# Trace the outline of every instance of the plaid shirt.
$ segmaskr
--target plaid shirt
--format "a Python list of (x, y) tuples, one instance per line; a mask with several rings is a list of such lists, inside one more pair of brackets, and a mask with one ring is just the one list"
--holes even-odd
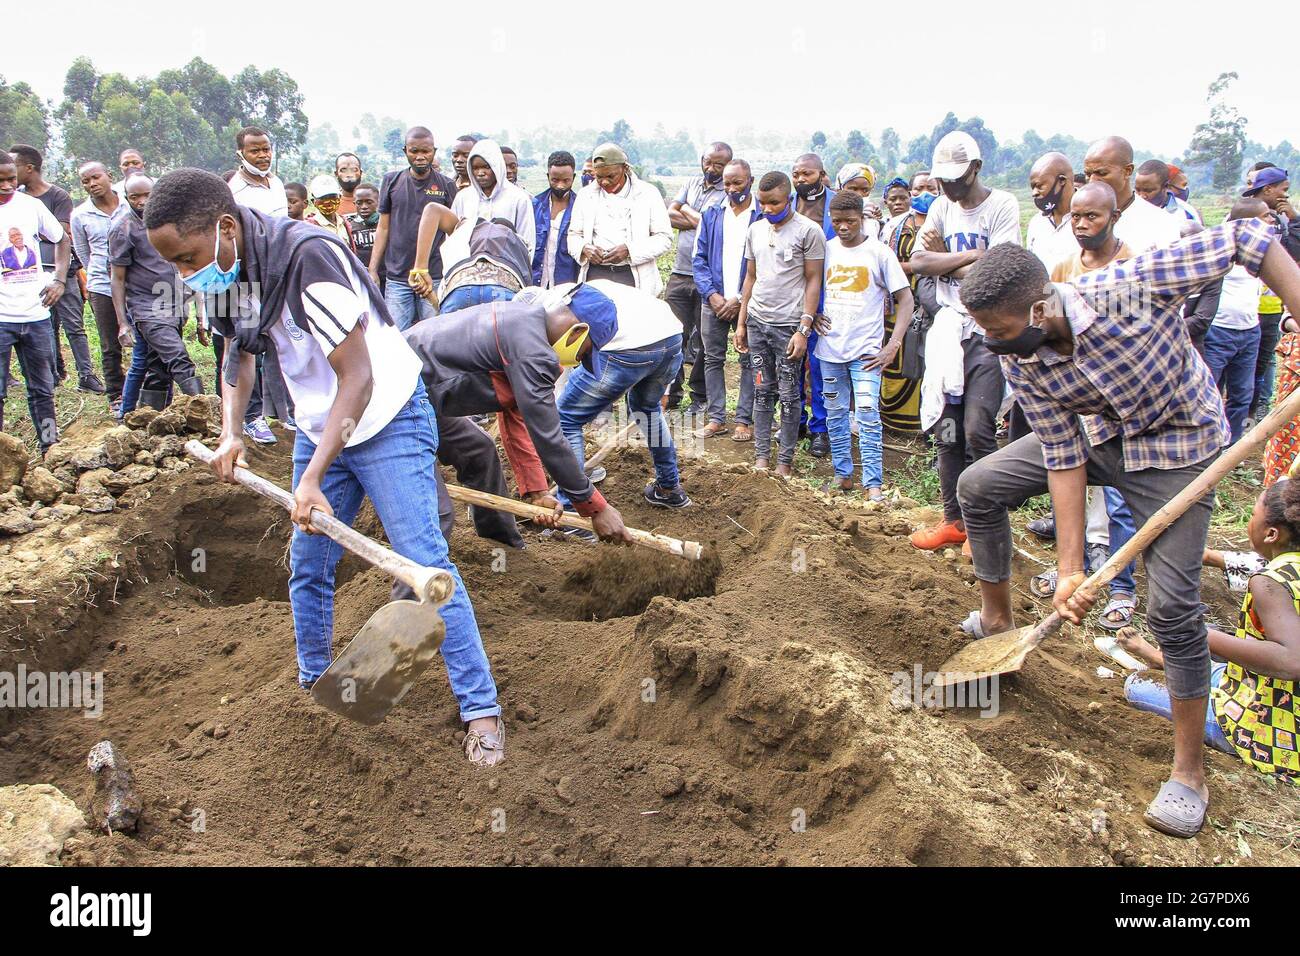
[(1003, 370), (1033, 431), (1042, 442), (1045, 467), (1062, 471), (1086, 464), (1089, 447), (1122, 435), (1124, 470), (1131, 472), (1149, 468), (1174, 469), (1203, 461), (1217, 454), (1229, 441), (1230, 431), (1214, 378), (1192, 345), (1180, 313), (1184, 299), (1240, 262), (1254, 275), (1275, 236), (1265, 223), (1252, 219), (1233, 221), (1055, 286), (1074, 336), (1074, 352), (1065, 357), (1045, 346), (1030, 358), (1002, 357)]

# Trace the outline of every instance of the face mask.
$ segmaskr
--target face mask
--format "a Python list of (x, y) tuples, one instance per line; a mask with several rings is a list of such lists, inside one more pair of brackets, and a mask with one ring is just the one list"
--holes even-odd
[(570, 192), (570, 189), (558, 189), (551, 186), (550, 191), (553, 197), (558, 200), (564, 199)]
[(274, 166), (274, 153), (272, 153), (272, 163), (265, 172), (243, 157), (242, 151), (237, 151), (237, 155), (239, 155), (243, 169), (250, 175), (259, 178), (264, 178), (269, 177)]
[(1012, 355), (1024, 358), (1032, 356), (1044, 343), (1047, 337), (1047, 331), (1043, 328), (1035, 326), (1031, 324), (1015, 337), (1010, 339), (996, 339), (985, 336), (984, 343), (988, 350), (998, 355)]
[(581, 177), (581, 183), (583, 187), (587, 186), (589, 184), (593, 181), (594, 177), (591, 175), (584, 173)]
[(1064, 182), (1061, 182), (1053, 192), (1033, 199), (1034, 204), (1044, 216), (1048, 216), (1052, 215), (1060, 203), (1065, 186)]
[(1171, 185), (1168, 188), (1171, 193), (1179, 199), (1185, 202), (1188, 201), (1190, 194), (1190, 188), (1178, 188)]
[(1113, 230), (1109, 229), (1094, 236), (1084, 236), (1076, 235), (1076, 240), (1083, 249), (1096, 252), (1106, 247), (1111, 241)]
[(360, 179), (349, 179), (337, 178), (341, 188), (345, 191), (353, 191), (360, 183)]
[(763, 213), (764, 218), (770, 223), (774, 225), (779, 225), (790, 217), (794, 211), (791, 203), (787, 203), (782, 212), (775, 214), (767, 213)]
[(814, 200), (820, 196), (825, 189), (820, 183), (808, 184), (802, 183), (795, 186), (798, 197), (806, 201)]
[(934, 194), (927, 192), (922, 192), (911, 200), (911, 209), (915, 212), (921, 215), (927, 215), (930, 208), (935, 198)]
[(716, 185), (722, 181), (723, 175), (721, 172), (710, 172), (706, 171), (704, 174), (704, 181), (710, 185)]
[(188, 287), (202, 294), (216, 294), (228, 290), (234, 283), (238, 275), (240, 267), (237, 244), (235, 244), (235, 258), (230, 270), (223, 271), (219, 265), (217, 257), (220, 249), (220, 224), (217, 223), (213, 261), (203, 268), (195, 272), (183, 280)]
[(579, 353), (589, 337), (589, 326), (584, 323), (578, 323), (567, 332), (553, 346), (562, 368), (575, 368), (580, 362)]
[(737, 193), (732, 192), (727, 194), (731, 204), (738, 207), (745, 205), (748, 201), (751, 194), (751, 187), (747, 186), (743, 192)]
[(363, 222), (364, 222), (366, 226), (371, 227), (376, 226), (380, 218), (380, 214), (377, 210), (369, 216), (364, 218)]

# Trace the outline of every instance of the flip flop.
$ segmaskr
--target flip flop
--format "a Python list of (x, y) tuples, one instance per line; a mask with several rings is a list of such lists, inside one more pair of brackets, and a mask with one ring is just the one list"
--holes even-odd
[(749, 428), (742, 432), (741, 430), (742, 426), (737, 425), (736, 430), (731, 435), (731, 441), (739, 443), (750, 442), (754, 441), (752, 428)]
[(1054, 596), (1059, 577), (1057, 569), (1050, 569), (1033, 576), (1030, 581), (1030, 591), (1036, 598), (1049, 599)]
[(1144, 814), (1144, 821), (1152, 828), (1167, 835), (1184, 839), (1194, 837), (1202, 828), (1208, 808), (1208, 801), (1203, 800), (1196, 791), (1176, 781), (1169, 780), (1164, 783)]
[(965, 620), (962, 621), (960, 625), (961, 630), (969, 636), (975, 639), (982, 639), (987, 636), (984, 632), (981, 613), (978, 609), (970, 613)]
[[(1102, 611), (1097, 623), (1104, 629), (1116, 632), (1131, 624), (1133, 614), (1136, 608), (1136, 596), (1121, 592), (1111, 595), (1109, 602)], [(1118, 613), (1122, 614), (1122, 620), (1117, 622), (1107, 616), (1113, 613)]]

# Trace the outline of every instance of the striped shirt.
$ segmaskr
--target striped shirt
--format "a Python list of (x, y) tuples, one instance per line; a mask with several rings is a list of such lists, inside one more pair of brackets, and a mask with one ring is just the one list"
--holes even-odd
[(1229, 440), (1230, 431), (1212, 375), (1192, 345), (1180, 314), (1185, 298), (1240, 263), (1254, 276), (1275, 234), (1256, 218), (1233, 221), (1079, 277), (1072, 283), (1055, 285), (1073, 335), (1073, 354), (1064, 356), (1045, 346), (1029, 358), (1002, 357), (1003, 370), (1032, 429), (1042, 443), (1045, 467), (1061, 471), (1086, 464), (1089, 447), (1122, 435), (1124, 470), (1173, 469), (1203, 461), (1217, 454)]

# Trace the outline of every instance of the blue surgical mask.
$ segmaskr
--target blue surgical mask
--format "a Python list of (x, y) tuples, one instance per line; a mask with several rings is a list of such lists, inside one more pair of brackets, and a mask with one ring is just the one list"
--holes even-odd
[(584, 187), (592, 182), (595, 177), (591, 175), (585, 173), (581, 175), (581, 183)]
[(751, 194), (751, 189), (747, 187), (742, 193), (728, 193), (727, 195), (730, 202), (737, 207), (743, 206), (748, 201)]
[(235, 243), (235, 258), (230, 270), (222, 270), (217, 259), (220, 247), (220, 222), (216, 228), (216, 240), (214, 244), (214, 257), (211, 263), (187, 277), (183, 280), (188, 287), (201, 294), (218, 294), (226, 291), (235, 283), (240, 267), (237, 243)]
[(911, 200), (911, 210), (922, 215), (927, 215), (930, 207), (936, 198), (934, 194), (927, 192), (922, 192)]
[(793, 204), (788, 201), (782, 212), (777, 214), (764, 213), (764, 218), (772, 224), (777, 225), (781, 224), (793, 214)]

